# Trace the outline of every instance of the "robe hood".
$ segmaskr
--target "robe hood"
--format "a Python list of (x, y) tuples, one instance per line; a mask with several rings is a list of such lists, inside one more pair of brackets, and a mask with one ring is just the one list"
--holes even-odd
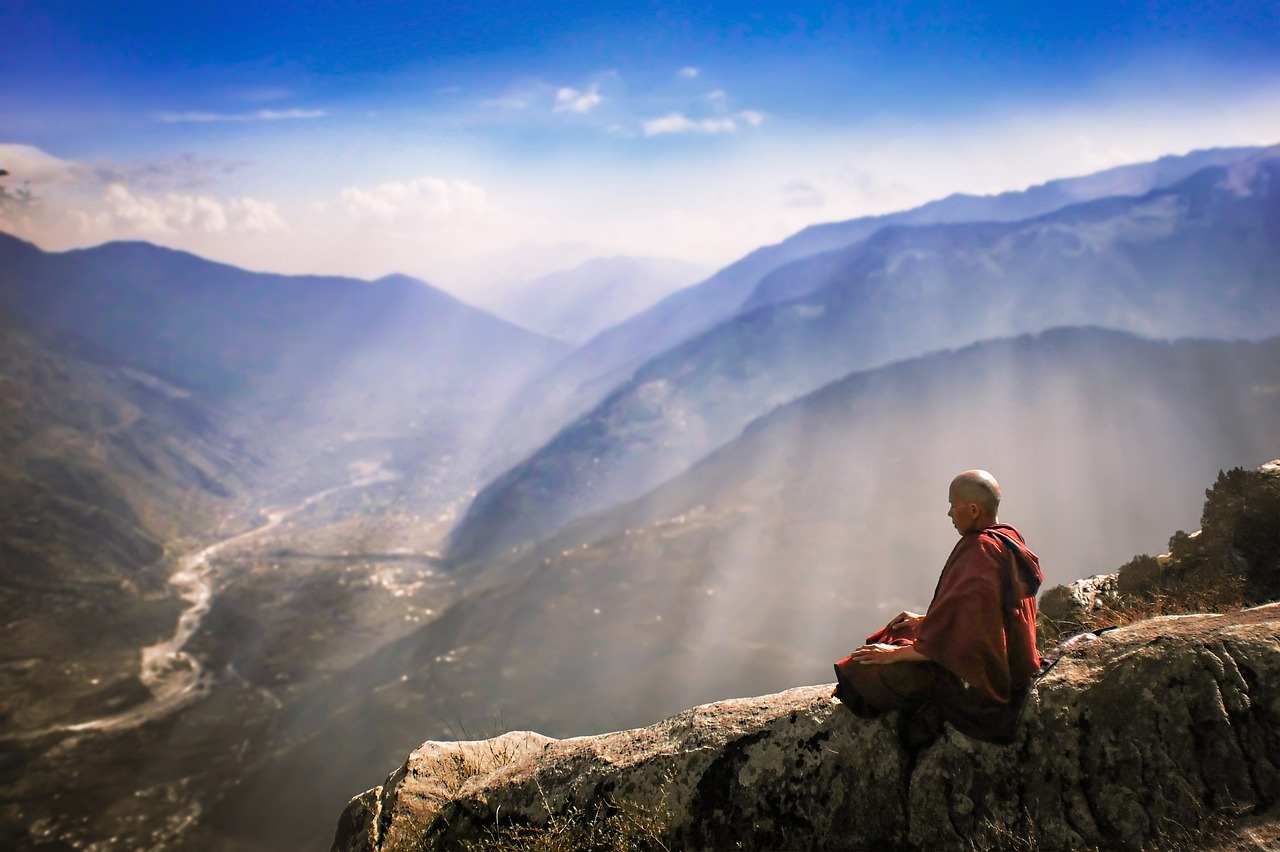
[(1015, 570), (1013, 575), (1015, 598), (1035, 597), (1043, 581), (1043, 577), (1038, 558), (1026, 545), (1021, 535), (1012, 525), (997, 523), (975, 534), (993, 537), (1013, 554)]

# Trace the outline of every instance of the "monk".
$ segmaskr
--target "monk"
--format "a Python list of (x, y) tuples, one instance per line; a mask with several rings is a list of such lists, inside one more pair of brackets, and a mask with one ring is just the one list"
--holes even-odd
[(920, 718), (933, 720), (928, 739), (940, 732), (943, 719), (966, 735), (992, 742), (1011, 742), (1026, 690), (1041, 665), (1036, 645), (1036, 593), (1043, 579), (1038, 562), (1015, 527), (997, 522), (1001, 488), (987, 471), (971, 470), (958, 475), (950, 484), (948, 515), (961, 537), (945, 564), (926, 614), (902, 612), (849, 656), (834, 665), (838, 682), (834, 694), (858, 716), (873, 717), (892, 710), (903, 711), (905, 722)]

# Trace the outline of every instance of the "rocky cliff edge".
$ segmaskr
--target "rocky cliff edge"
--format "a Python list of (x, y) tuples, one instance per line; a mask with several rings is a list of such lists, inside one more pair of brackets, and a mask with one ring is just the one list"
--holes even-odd
[(1232, 613), (1155, 618), (1112, 631), (1070, 650), (1033, 689), (1015, 743), (1003, 747), (973, 741), (949, 729), (942, 738), (913, 756), (899, 742), (896, 714), (872, 721), (858, 719), (829, 697), (831, 686), (803, 687), (768, 696), (703, 705), (643, 729), (561, 740), (522, 731), (479, 742), (425, 742), (383, 785), (354, 798), (340, 819), (333, 851), (436, 849), (503, 842), (514, 831), (623, 816), (659, 849), (1021, 849), (1278, 848), (1280, 839), (1280, 603)]

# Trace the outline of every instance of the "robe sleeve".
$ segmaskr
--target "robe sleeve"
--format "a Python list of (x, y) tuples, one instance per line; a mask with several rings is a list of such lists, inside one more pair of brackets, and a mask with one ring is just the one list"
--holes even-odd
[(1007, 703), (1012, 699), (1004, 614), (1002, 610), (1004, 561), (1010, 557), (988, 536), (974, 535), (961, 541), (945, 568), (915, 643), (916, 649), (963, 680), (968, 685), (996, 703)]
[(913, 644), (918, 637), (918, 624), (912, 624), (895, 627), (886, 626), (877, 632), (867, 637), (866, 644), (886, 644), (900, 646)]

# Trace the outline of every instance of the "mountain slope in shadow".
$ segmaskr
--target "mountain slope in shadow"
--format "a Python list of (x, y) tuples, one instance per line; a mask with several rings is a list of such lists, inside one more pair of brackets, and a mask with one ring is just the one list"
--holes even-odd
[(138, 649), (172, 633), (181, 604), (167, 590), (177, 543), (204, 541), (217, 531), (248, 527), (247, 492), (263, 467), (239, 442), (219, 430), (215, 411), (205, 403), (100, 354), (90, 358), (81, 343), (16, 325), (0, 310), (0, 576), (0, 727), (9, 735), (116, 711), (150, 697), (138, 678)]
[[(329, 276), (289, 276), (251, 272), (145, 243), (115, 243), (63, 253), (49, 253), (0, 233), (0, 303), (19, 323), (68, 335), (166, 383), (216, 402), (222, 430), (242, 437), (284, 480), (304, 476), (309, 466), (325, 463), (324, 454), (352, 441), (381, 436), (415, 437), (455, 470), (477, 462), (470, 447), (492, 425), (492, 412), (528, 376), (569, 348), (498, 319), (416, 280), (395, 274), (372, 282)], [(464, 472), (455, 487), (471, 484)]]

